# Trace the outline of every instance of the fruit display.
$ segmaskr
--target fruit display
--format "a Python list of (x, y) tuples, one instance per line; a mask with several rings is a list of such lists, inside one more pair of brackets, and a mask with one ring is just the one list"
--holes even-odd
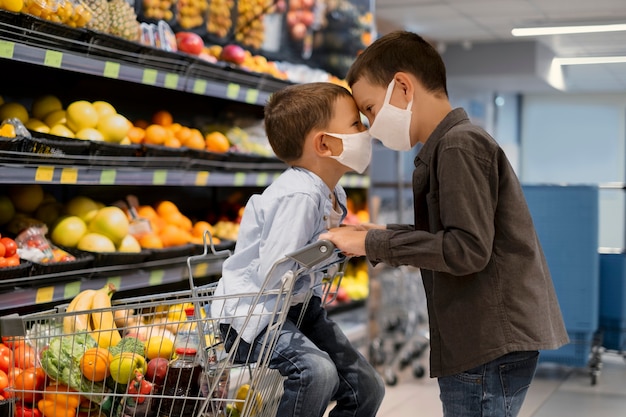
[(176, 8), (175, 19), (177, 23), (183, 30), (187, 30), (203, 26), (205, 23), (205, 17), (209, 8), (209, 0), (178, 0), (176, 3)]
[(234, 5), (234, 0), (210, 0), (209, 5), (208, 16), (206, 24), (206, 29), (209, 35), (217, 37), (219, 39), (226, 39), (233, 25), (232, 16), (232, 12)]

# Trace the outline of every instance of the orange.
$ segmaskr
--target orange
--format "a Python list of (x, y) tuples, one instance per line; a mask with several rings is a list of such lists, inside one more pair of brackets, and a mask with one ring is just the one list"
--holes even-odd
[(171, 138), (167, 138), (164, 143), (164, 146), (174, 148), (179, 148), (182, 146), (180, 140), (174, 137), (169, 137)]
[(183, 230), (177, 226), (172, 224), (166, 224), (163, 228), (159, 233), (159, 237), (161, 238), (164, 247), (180, 246), (189, 243), (191, 235)]
[(109, 366), (112, 359), (112, 355), (108, 349), (96, 347), (86, 350), (80, 360), (80, 369), (82, 373), (88, 380), (96, 382), (103, 381), (108, 376)]
[(170, 201), (165, 200), (158, 203), (157, 202), (156, 211), (159, 216), (165, 217), (167, 215), (171, 213), (179, 212), (178, 208), (174, 203)]
[(182, 126), (180, 123), (175, 122), (168, 126), (167, 125), (168, 130), (174, 134), (179, 130), (183, 127)]
[(157, 124), (152, 124), (145, 129), (145, 135), (144, 142), (150, 144), (162, 145), (168, 137), (168, 133), (166, 129), (162, 126)]
[(190, 135), (189, 139), (185, 142), (185, 146), (189, 148), (195, 149), (204, 150), (206, 146), (205, 140), (201, 133), (198, 129), (192, 128), (194, 129), (190, 129)]
[(134, 126), (129, 129), (129, 130), (127, 134), (128, 137), (131, 142), (132, 143), (139, 144), (143, 142), (145, 135), (145, 130), (140, 127)]
[(142, 248), (147, 249), (161, 249), (164, 247), (160, 237), (156, 233), (152, 232), (153, 233), (148, 233), (141, 236), (137, 239), (139, 242)]
[(209, 231), (213, 236), (214, 232), (214, 228), (209, 222), (205, 221), (198, 221), (193, 225), (192, 230), (192, 235), (198, 237), (203, 237), (205, 231)]
[(206, 143), (206, 149), (209, 151), (219, 153), (223, 153), (228, 151), (230, 147), (230, 142), (226, 136), (222, 132), (215, 131), (206, 135), (205, 139)]
[(143, 218), (150, 219), (150, 220), (155, 218), (159, 216), (153, 207), (148, 205), (142, 205), (137, 208), (137, 212), (138, 216)]
[(166, 127), (172, 125), (173, 121), (173, 117), (171, 113), (165, 110), (160, 110), (156, 112), (153, 115), (151, 120), (153, 124), (157, 124)]
[(143, 129), (145, 129), (151, 124), (146, 120), (142, 119), (138, 119), (133, 122), (134, 126), (139, 127)]
[(186, 141), (190, 138), (192, 134), (190, 128), (186, 126), (180, 126), (182, 127), (175, 132), (175, 137), (180, 141), (182, 145), (185, 145)]
[(173, 224), (177, 226), (186, 231), (191, 231), (192, 227), (192, 223), (190, 219), (178, 211), (174, 212), (167, 213), (163, 215), (163, 219), (169, 224)]

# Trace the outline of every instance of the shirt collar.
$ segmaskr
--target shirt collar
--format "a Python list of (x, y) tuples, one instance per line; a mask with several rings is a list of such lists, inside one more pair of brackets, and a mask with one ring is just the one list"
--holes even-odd
[(469, 117), (463, 108), (456, 108), (449, 112), (433, 131), (415, 158), (414, 163), (416, 167), (420, 160), (427, 164), (430, 160), (439, 140), (451, 129), (457, 124), (462, 123), (469, 122)]

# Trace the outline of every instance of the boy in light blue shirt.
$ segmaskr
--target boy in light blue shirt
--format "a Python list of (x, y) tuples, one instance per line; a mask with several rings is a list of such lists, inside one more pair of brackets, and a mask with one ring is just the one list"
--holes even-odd
[[(346, 214), (346, 193), (338, 183), (343, 174), (351, 171), (364, 172), (371, 158), (371, 137), (362, 123), (359, 112), (348, 90), (335, 84), (322, 82), (290, 86), (273, 94), (265, 108), (265, 129), (274, 153), (289, 166), (262, 194), (252, 196), (245, 207), (234, 252), (224, 263), (222, 275), (215, 292), (216, 296), (258, 292), (274, 264), (286, 255), (317, 241), (320, 234), (329, 229), (340, 225)], [(321, 299), (321, 272), (300, 276), (294, 285), (292, 305), (273, 352), (269, 366), (279, 371), (285, 378), (284, 389), (277, 415), (281, 417), (322, 417), (330, 401), (335, 400), (337, 404), (330, 413), (331, 417), (347, 416), (374, 417), (384, 396), (384, 384), (375, 370), (353, 346), (337, 324), (328, 318)], [(237, 332), (241, 335), (240, 351), (258, 342), (267, 324), (261, 318), (244, 323), (251, 307), (257, 312), (273, 310), (276, 299), (266, 299), (252, 307), (236, 297), (226, 297), (221, 301), (212, 302), (212, 316), (229, 319), (222, 323), (226, 347), (230, 348)], [(269, 278), (269, 288), (279, 288), (283, 275), (300, 267), (294, 262), (288, 261), (277, 266)], [(306, 293), (312, 285), (315, 291), (303, 314), (303, 323), (299, 327), (295, 324), (301, 314)], [(270, 317), (264, 313), (253, 317)]]

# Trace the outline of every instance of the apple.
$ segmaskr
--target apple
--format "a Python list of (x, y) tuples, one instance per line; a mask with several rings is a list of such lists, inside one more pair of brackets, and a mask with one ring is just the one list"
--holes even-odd
[(220, 60), (233, 63), (239, 65), (241, 65), (245, 60), (246, 55), (245, 51), (241, 46), (234, 44), (228, 44), (223, 47), (220, 57)]
[(203, 52), (204, 46), (204, 42), (202, 38), (197, 34), (192, 32), (188, 32), (182, 31), (175, 34), (178, 50), (180, 51), (194, 55), (198, 55)]
[(165, 380), (168, 368), (169, 361), (166, 359), (161, 357), (157, 357), (152, 359), (148, 362), (146, 373), (146, 379), (151, 382), (158, 386), (162, 386)]

